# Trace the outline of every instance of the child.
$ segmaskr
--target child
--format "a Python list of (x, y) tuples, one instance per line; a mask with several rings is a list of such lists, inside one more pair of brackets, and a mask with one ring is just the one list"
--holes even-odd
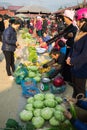
[(65, 54), (60, 52), (60, 50), (59, 52), (57, 48), (53, 48), (50, 53), (50, 55), (52, 58), (52, 60), (42, 66), (44, 67), (42, 68), (46, 68), (50, 66), (50, 68), (51, 66), (54, 71), (53, 72), (49, 74), (49, 78), (51, 79), (55, 77), (56, 75), (62, 71), (63, 65), (65, 58)]

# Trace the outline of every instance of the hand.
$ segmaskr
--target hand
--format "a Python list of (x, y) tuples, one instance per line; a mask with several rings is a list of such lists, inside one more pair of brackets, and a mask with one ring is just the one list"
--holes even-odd
[(45, 64), (44, 63), (43, 68), (47, 68), (48, 66), (49, 65)]
[(72, 32), (68, 34), (68, 37), (72, 38), (73, 37), (73, 33)]
[(18, 44), (20, 43), (16, 42), (16, 46), (20, 45)]
[(67, 101), (69, 102), (73, 102), (75, 105), (77, 103), (77, 99), (73, 98), (68, 98)]
[(70, 60), (71, 62), (71, 58), (69, 56), (66, 60), (66, 63), (69, 65), (71, 65)]
[(69, 111), (65, 111), (64, 114), (65, 117), (70, 120), (72, 117), (71, 113)]
[(18, 44), (17, 47), (19, 49), (22, 47)]

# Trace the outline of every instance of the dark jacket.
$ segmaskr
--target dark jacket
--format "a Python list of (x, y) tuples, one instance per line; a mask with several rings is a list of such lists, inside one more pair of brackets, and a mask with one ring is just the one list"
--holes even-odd
[(8, 28), (4, 30), (3, 35), (2, 43), (3, 41), (2, 50), (5, 51), (10, 51), (14, 52), (16, 48), (17, 35), (15, 29), (10, 26)]
[(71, 59), (71, 65), (72, 63), (71, 71), (73, 75), (79, 78), (87, 78), (87, 34), (85, 35), (76, 42), (74, 44), (72, 54), (70, 54), (71, 56), (70, 55)]
[[(82, 122), (78, 119), (73, 119), (73, 117), (70, 121), (72, 124), (76, 129), (77, 130), (87, 130), (87, 124), (86, 124)], [(87, 110), (87, 101), (79, 100), (77, 103), (78, 106), (86, 110)]]
[(42, 33), (44, 33), (48, 30), (47, 29), (48, 24), (46, 19), (43, 20), (42, 29)]
[(5, 29), (3, 20), (1, 21), (0, 22), (0, 32), (2, 33), (4, 30)]
[[(64, 37), (66, 40), (67, 38), (66, 44), (67, 46), (72, 47), (74, 43), (74, 39), (77, 31), (77, 27), (72, 24), (70, 24), (64, 31), (64, 33), (66, 33)], [(69, 37), (68, 34), (71, 33), (73, 34), (73, 37)]]

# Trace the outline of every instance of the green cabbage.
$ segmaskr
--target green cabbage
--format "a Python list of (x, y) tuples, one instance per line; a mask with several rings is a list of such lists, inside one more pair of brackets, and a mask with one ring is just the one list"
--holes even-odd
[(30, 69), (32, 71), (37, 71), (38, 69), (38, 67), (36, 66), (29, 66), (28, 69)]
[(51, 93), (46, 93), (45, 95), (45, 99), (54, 99), (56, 97)]
[(38, 116), (39, 117), (33, 117), (32, 120), (32, 124), (37, 128), (41, 128), (44, 124), (44, 119), (42, 117)]
[(57, 120), (62, 122), (63, 120), (64, 122), (65, 118), (62, 112), (57, 110), (57, 111), (54, 112), (54, 115)]
[(33, 105), (34, 105), (35, 108), (43, 108), (44, 104), (42, 101), (38, 100), (36, 100)]
[(29, 97), (27, 100), (27, 103), (29, 103), (33, 104), (34, 100), (34, 98), (33, 97)]
[(66, 109), (64, 106), (60, 105), (56, 105), (55, 109), (59, 111), (64, 112)]
[(36, 76), (35, 72), (31, 71), (29, 71), (29, 77), (32, 78)]
[(25, 109), (29, 111), (33, 111), (34, 109), (32, 104), (26, 104)]
[(49, 120), (52, 116), (53, 115), (53, 111), (50, 109), (52, 108), (46, 107), (41, 110), (41, 115), (45, 120)]
[(36, 94), (34, 97), (35, 100), (39, 100), (43, 101), (44, 99), (44, 94), (40, 93), (41, 94)]
[(28, 121), (32, 119), (33, 115), (32, 111), (22, 110), (24, 111), (21, 111), (19, 115), (21, 120), (24, 121)]
[(56, 100), (58, 104), (62, 103), (63, 101), (64, 100), (60, 97), (55, 97)]
[(54, 99), (48, 99), (44, 101), (45, 106), (50, 107), (52, 108), (56, 106), (56, 103)]
[(35, 82), (40, 82), (41, 80), (42, 79), (38, 76), (37, 76), (33, 78), (37, 81)]
[(38, 116), (40, 116), (41, 110), (42, 109), (35, 109), (33, 113), (35, 114), (33, 115), (37, 117)]
[(49, 121), (50, 125), (54, 126), (58, 126), (59, 125), (59, 121), (55, 119), (54, 115)]

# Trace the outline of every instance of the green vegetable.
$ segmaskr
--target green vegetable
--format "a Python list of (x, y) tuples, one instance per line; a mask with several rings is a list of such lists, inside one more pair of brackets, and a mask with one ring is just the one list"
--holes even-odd
[(22, 113), (21, 111), (19, 115), (21, 120), (24, 121), (28, 121), (32, 119), (33, 115), (32, 111), (23, 110)]
[(34, 78), (36, 76), (35, 72), (31, 71), (29, 71), (29, 76), (30, 78)]
[(58, 104), (62, 103), (63, 101), (64, 100), (60, 97), (55, 97), (56, 100)]
[(56, 101), (53, 99), (46, 99), (44, 102), (45, 106), (50, 107), (52, 108), (56, 106)]
[(37, 61), (38, 56), (37, 55), (36, 48), (34, 47), (30, 47), (28, 48), (29, 54), (28, 60), (32, 62)]
[(72, 116), (75, 120), (77, 117), (75, 108), (73, 103), (72, 102), (68, 102), (70, 103), (70, 111), (72, 115)]
[(46, 95), (45, 93), (45, 99), (54, 99), (55, 96), (51, 93), (47, 93)]
[(35, 114), (33, 115), (37, 117), (38, 115), (39, 117), (41, 113), (41, 109), (35, 109), (33, 113)]
[(19, 126), (18, 122), (13, 119), (8, 119), (6, 123), (6, 128), (13, 128), (17, 129)]
[(38, 70), (37, 66), (29, 66), (28, 69), (30, 69), (32, 71), (37, 71)]
[(34, 109), (32, 104), (26, 104), (25, 109), (29, 111), (33, 111)]
[(56, 105), (55, 109), (59, 111), (64, 112), (66, 109), (64, 106), (60, 105)]
[(42, 101), (38, 100), (36, 100), (33, 105), (34, 105), (35, 108), (43, 108), (44, 104)]
[(43, 101), (45, 97), (44, 98), (44, 94), (40, 93), (41, 94), (36, 94), (34, 97), (35, 100), (38, 100)]
[(37, 128), (41, 128), (44, 124), (44, 119), (42, 117), (38, 116), (39, 117), (33, 117), (32, 120), (33, 125)]
[(29, 97), (27, 100), (27, 103), (33, 104), (34, 100), (34, 98), (33, 97)]
[(58, 126), (59, 125), (59, 121), (54, 118), (56, 117), (52, 117), (49, 121), (50, 125), (54, 126)]
[(33, 122), (27, 122), (26, 125), (26, 130), (35, 130), (35, 128), (33, 124), (31, 123)]
[(40, 82), (41, 80), (42, 79), (38, 76), (37, 76), (33, 78), (37, 81), (35, 82)]
[(53, 111), (48, 107), (46, 107), (41, 110), (41, 115), (45, 120), (49, 120), (52, 116), (53, 115)]
[(54, 115), (57, 120), (61, 122), (65, 120), (65, 118), (62, 112), (57, 110), (57, 111), (54, 112)]

